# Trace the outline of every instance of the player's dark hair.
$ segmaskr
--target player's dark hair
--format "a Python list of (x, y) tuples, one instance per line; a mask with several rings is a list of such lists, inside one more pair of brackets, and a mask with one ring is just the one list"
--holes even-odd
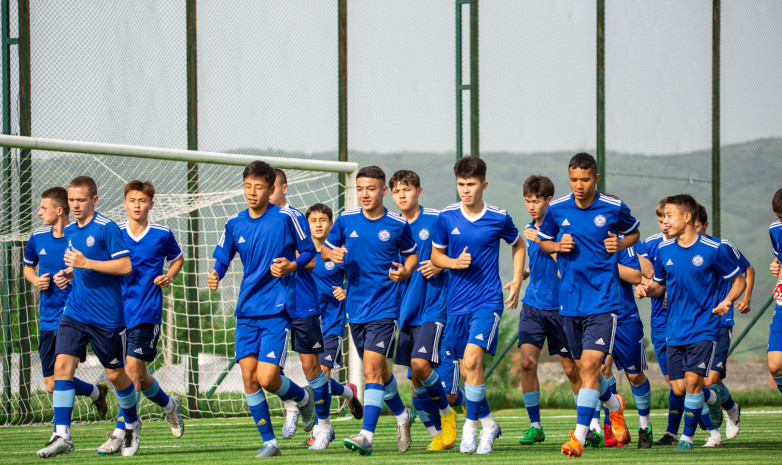
[(67, 190), (61, 187), (57, 186), (46, 190), (41, 194), (41, 198), (51, 200), (53, 204), (57, 207), (63, 208), (63, 210), (66, 216), (69, 215), (70, 210), (68, 203)]
[(70, 181), (69, 187), (86, 187), (88, 191), (88, 195), (91, 197), (97, 196), (97, 186), (95, 182), (91, 177), (87, 176), (79, 176)]
[(548, 177), (541, 175), (530, 175), (525, 181), (523, 187), (523, 193), (524, 197), (532, 196), (546, 199), (553, 196), (555, 192), (555, 188), (553, 183)]
[(468, 156), (462, 158), (457, 161), (454, 167), (454, 173), (456, 177), (464, 179), (469, 178), (478, 178), (481, 182), (485, 181), (487, 168), (485, 161), (478, 157), (472, 156)]
[(780, 190), (777, 190), (772, 199), (772, 207), (774, 212), (782, 214), (782, 188), (778, 189)]
[(386, 179), (384, 171), (379, 167), (374, 165), (365, 167), (359, 170), (356, 177), (359, 178), (366, 178), (379, 179), (384, 185)]
[(669, 196), (666, 200), (666, 205), (670, 204), (675, 205), (680, 208), (681, 212), (691, 212), (691, 219), (690, 224), (694, 224), (695, 219), (697, 218), (698, 212), (698, 203), (691, 195), (687, 194), (678, 194), (680, 195)]
[(568, 167), (570, 169), (577, 169), (592, 170), (593, 174), (597, 174), (597, 164), (595, 158), (591, 155), (587, 153), (582, 152), (574, 155), (569, 162)]
[(699, 204), (698, 203), (698, 208), (697, 215), (696, 219), (702, 223), (703, 224), (709, 223), (708, 222), (708, 214), (706, 209), (703, 205)]
[(658, 218), (660, 217), (664, 217), (665, 216), (664, 212), (664, 208), (667, 202), (667, 197), (665, 197), (658, 202), (655, 212)]
[(262, 180), (265, 180), (270, 187), (274, 185), (276, 178), (276, 172), (270, 165), (262, 161), (254, 161), (246, 166), (243, 172), (243, 180), (249, 177)]
[(333, 221), (333, 214), (332, 209), (328, 206), (322, 203), (316, 203), (310, 207), (306, 212), (305, 217), (309, 218), (311, 214), (316, 212), (324, 214), (328, 217), (329, 221)]
[(408, 170), (399, 170), (393, 174), (389, 181), (389, 186), (392, 190), (397, 183), (401, 184), (405, 184), (412, 187), (416, 188), (420, 188), (420, 179), (419, 175), (412, 171)]
[(134, 180), (128, 183), (127, 183), (124, 189), (124, 196), (127, 197), (128, 193), (134, 191), (138, 191), (143, 193), (148, 196), (151, 201), (154, 197), (155, 193), (155, 189), (152, 183), (149, 181)]
[(281, 184), (283, 185), (287, 184), (287, 177), (284, 171), (280, 169), (274, 168), (276, 178), (280, 178), (281, 180)]

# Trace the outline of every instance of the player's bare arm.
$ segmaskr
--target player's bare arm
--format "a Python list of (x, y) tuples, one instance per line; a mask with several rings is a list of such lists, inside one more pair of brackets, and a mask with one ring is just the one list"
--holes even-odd
[(155, 278), (153, 283), (162, 288), (166, 288), (170, 285), (181, 270), (184, 264), (184, 257), (180, 255), (177, 259), (170, 263), (168, 272)]
[(393, 281), (398, 282), (403, 281), (411, 276), (418, 264), (418, 256), (417, 251), (405, 257), (405, 263), (401, 264), (394, 262), (393, 267), (389, 271), (389, 276)]
[(322, 260), (327, 262), (331, 261), (337, 264), (343, 264), (345, 259), (345, 255), (349, 252), (345, 247), (339, 247), (332, 249), (326, 246), (321, 247), (321, 256)]
[(640, 262), (642, 278), (642, 282), (647, 283), (652, 279), (654, 274), (654, 270), (652, 262), (644, 257), (638, 256)]
[(560, 241), (556, 242), (551, 240), (540, 240), (540, 246), (542, 251), (547, 254), (568, 253), (574, 250), (575, 246), (575, 241), (571, 235), (566, 233), (561, 236)]
[(52, 279), (49, 273), (45, 273), (38, 277), (35, 268), (27, 265), (24, 265), (23, 273), (25, 278), (28, 282), (42, 291), (47, 290), (50, 286)]
[(71, 248), (66, 251), (64, 257), (64, 261), (66, 266), (74, 268), (85, 269), (112, 275), (121, 275), (126, 276), (131, 274), (132, 270), (132, 266), (130, 257), (126, 256), (104, 261), (87, 259), (79, 249)]
[(635, 244), (640, 237), (640, 232), (636, 231), (625, 236), (620, 241), (616, 234), (609, 231), (608, 236), (604, 241), (604, 245), (609, 253), (615, 253), (628, 248)]
[(425, 260), (421, 262), (420, 261), (420, 265), (417, 271), (422, 273), (423, 276), (427, 279), (429, 279), (443, 271), (443, 269), (434, 265), (431, 260)]
[(526, 258), (526, 248), (525, 241), (518, 238), (512, 247), (512, 251), (514, 274), (512, 281), (505, 285), (504, 288), (509, 291), (508, 299), (504, 302), (507, 306), (506, 309), (510, 310), (514, 310), (517, 308), (520, 289), (522, 283), (525, 278), (524, 273), (524, 266)]
[(746, 288), (743, 299), (737, 302), (736, 303), (735, 307), (740, 313), (745, 314), (749, 312), (751, 308), (751, 301), (752, 293), (754, 286), (755, 276), (755, 272), (754, 267), (750, 266), (745, 270), (746, 276), (745, 278), (746, 282)]
[(719, 315), (723, 315), (727, 314), (731, 306), (741, 295), (744, 291), (746, 286), (746, 280), (742, 274), (739, 274), (731, 280), (731, 289), (725, 299), (714, 308), (712, 312)]
[(274, 259), (270, 269), (272, 276), (280, 278), (296, 271), (298, 266), (295, 261), (291, 261), (284, 257), (279, 257)]
[(207, 281), (209, 289), (214, 291), (218, 289), (219, 285), (220, 277), (217, 271), (213, 269), (209, 274), (207, 278)]
[(651, 284), (647, 285), (642, 284), (635, 287), (635, 295), (637, 299), (641, 299), (645, 297), (654, 298), (658, 298), (664, 295), (666, 290), (665, 286), (660, 284), (655, 281), (652, 281)]
[(637, 270), (620, 264), (618, 267), (620, 279), (623, 281), (633, 285), (637, 285), (641, 283), (642, 278), (642, 274), (641, 270)]
[(434, 247), (432, 248), (431, 259), (435, 266), (445, 269), (467, 269), (471, 263), (471, 255), (468, 251), (468, 247), (466, 246), (457, 258), (451, 258), (447, 256), (446, 251), (447, 250)]

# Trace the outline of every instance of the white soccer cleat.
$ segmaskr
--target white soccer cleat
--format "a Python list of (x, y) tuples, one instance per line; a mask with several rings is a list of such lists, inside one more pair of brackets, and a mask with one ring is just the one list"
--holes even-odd
[(465, 454), (472, 454), (476, 452), (477, 448), (477, 429), (473, 429), (463, 428), (462, 439), (460, 445), (460, 453)]
[(122, 456), (128, 457), (133, 456), (137, 453), (140, 445), (140, 439), (141, 421), (139, 418), (137, 427), (134, 429), (125, 429), (125, 437), (122, 448)]
[(47, 458), (70, 453), (74, 451), (74, 444), (71, 439), (67, 439), (61, 436), (55, 435), (50, 440), (44, 447), (37, 452), (37, 456), (41, 458)]
[(175, 438), (179, 438), (183, 436), (185, 430), (185, 426), (180, 412), (181, 403), (181, 399), (175, 396), (170, 396), (170, 398), (175, 407), (171, 412), (166, 414), (166, 419), (169, 424), (171, 428), (172, 433)]
[(298, 409), (293, 402), (293, 409), (287, 408), (285, 420), (282, 429), (282, 437), (285, 439), (291, 439), (295, 434), (297, 430), (299, 418), (300, 414)]
[(315, 450), (322, 450), (326, 449), (334, 438), (335, 434), (333, 429), (320, 430), (320, 428), (314, 437), (314, 441), (308, 449)]
[(477, 454), (482, 455), (489, 454), (493, 452), (493, 446), (494, 442), (501, 434), (501, 430), (498, 424), (495, 423), (495, 426), (492, 428), (483, 428), (481, 432), (480, 439), (480, 443), (477, 449)]
[(729, 412), (726, 416), (726, 439), (732, 439), (736, 437), (740, 431), (740, 422), (741, 408), (737, 403), (736, 405), (737, 409), (735, 415), (731, 415)]
[(106, 441), (96, 450), (97, 454), (104, 455), (110, 455), (118, 453), (121, 451), (124, 441), (123, 439), (113, 435), (110, 435)]
[(723, 446), (724, 444), (721, 435), (719, 436), (710, 436), (707, 438), (705, 443), (703, 447), (714, 447)]

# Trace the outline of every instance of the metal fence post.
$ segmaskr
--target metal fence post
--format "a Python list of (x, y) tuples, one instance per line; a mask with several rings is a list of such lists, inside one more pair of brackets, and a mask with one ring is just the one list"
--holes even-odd
[(598, 172), (601, 176), (598, 185), (598, 190), (602, 192), (606, 191), (605, 148), (605, 0), (597, 0), (596, 53), (596, 87), (596, 128), (597, 132), (596, 145), (596, 157)]
[(721, 189), (720, 185), (721, 175), (720, 163), (721, 159), (720, 138), (720, 39), (721, 17), (721, 0), (713, 0), (712, 56), (712, 208), (713, 208), (711, 225), (714, 236), (721, 237), (721, 218), (720, 193)]

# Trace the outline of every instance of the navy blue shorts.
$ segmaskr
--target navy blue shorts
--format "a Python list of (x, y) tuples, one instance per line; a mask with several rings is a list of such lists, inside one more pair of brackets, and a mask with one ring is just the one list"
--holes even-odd
[(643, 325), (641, 321), (634, 322), (617, 326), (613, 350), (612, 355), (618, 370), (623, 370), (631, 374), (637, 374), (648, 369), (646, 357), (646, 352), (643, 329)]
[(572, 357), (579, 361), (583, 350), (594, 350), (608, 354), (612, 353), (617, 322), (617, 317), (615, 312), (597, 314), (577, 317), (562, 316), (569, 349)]
[(396, 319), (386, 318), (364, 323), (349, 323), (350, 332), (359, 355), (363, 360), (364, 351), (372, 351), (390, 357), (393, 352), (397, 327)]
[(120, 368), (125, 366), (126, 331), (124, 327), (108, 329), (85, 324), (63, 314), (60, 321), (56, 336), (55, 349), (56, 354), (66, 354), (76, 356), (83, 363), (86, 359), (86, 348), (88, 343), (103, 366), (108, 369)]
[(667, 351), (669, 378), (670, 381), (684, 379), (685, 372), (695, 373), (704, 376), (706, 376), (712, 363), (717, 344), (717, 341), (701, 341), (680, 346), (668, 346)]
[(343, 365), (342, 348), (342, 338), (336, 335), (329, 335), (324, 340), (324, 351), (320, 355), (320, 365), (335, 369), (339, 368)]
[(651, 338), (659, 368), (664, 376), (668, 376), (667, 353), (667, 339), (665, 331), (652, 331)]
[(444, 324), (439, 322), (426, 322), (418, 326), (410, 326), (400, 330), (394, 362), (397, 365), (406, 366), (411, 367), (411, 359), (415, 358), (427, 360), (435, 365), (440, 364), (440, 342), (443, 336)]
[(775, 310), (770, 327), (769, 337), (767, 349), (768, 352), (777, 351), (782, 351), (782, 306), (775, 304)]
[(544, 341), (548, 341), (548, 349), (550, 355), (559, 355), (565, 357), (571, 357), (570, 353), (567, 347), (567, 339), (563, 327), (562, 318), (557, 310), (540, 310), (523, 302), (519, 318), (518, 333), (519, 340), (518, 347), (524, 344), (532, 344), (540, 349), (544, 346)]
[(720, 373), (720, 379), (724, 379), (726, 376), (726, 364), (728, 351), (730, 347), (732, 335), (732, 327), (721, 327), (719, 336), (720, 338), (717, 344), (713, 361), (710, 367), (710, 371), (715, 371)]
[(494, 311), (490, 310), (478, 310), (471, 313), (459, 315), (448, 315), (445, 329), (444, 338), (453, 342), (454, 355), (459, 359), (463, 359), (465, 349), (467, 344), (473, 344), (485, 349), (487, 354), (494, 355), (497, 349), (499, 325), (502, 314), (502, 309)]
[(55, 345), (57, 330), (51, 330), (49, 331), (40, 331), (38, 349), (41, 364), (43, 378), (54, 376), (54, 366), (56, 358)]
[(438, 373), (441, 383), (447, 394), (458, 394), (460, 376), (460, 368), (458, 359), (456, 358), (452, 348), (452, 344), (447, 345), (449, 341), (443, 340), (440, 352), (440, 364), (435, 366), (435, 369)]
[(259, 361), (284, 367), (287, 356), (291, 319), (286, 310), (277, 314), (257, 317), (241, 317), (236, 319), (235, 344), (235, 360), (239, 360), (248, 356), (255, 355)]
[(291, 335), (292, 347), (294, 351), (300, 354), (319, 354), (324, 352), (324, 342), (322, 334), (322, 327), (320, 315), (306, 317), (294, 318), (291, 327)]
[(148, 362), (152, 362), (157, 354), (157, 346), (160, 335), (160, 325), (146, 323), (127, 330), (127, 356), (133, 357)]

